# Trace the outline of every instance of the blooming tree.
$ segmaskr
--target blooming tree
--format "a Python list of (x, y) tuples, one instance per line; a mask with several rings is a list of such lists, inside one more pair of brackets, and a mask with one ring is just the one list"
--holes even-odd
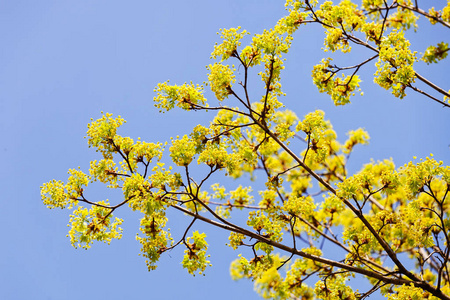
[[(341, 142), (322, 111), (314, 111), (301, 118), (283, 107), (281, 77), (285, 62), (283, 57), (289, 50), (296, 31), (302, 26), (321, 25), (325, 31), (324, 51), (349, 53), (353, 48), (364, 47), (372, 53), (357, 65), (344, 67), (333, 64), (331, 58), (325, 58), (312, 69), (312, 78), (319, 91), (329, 94), (335, 105), (348, 105), (354, 93), (361, 93), (359, 70), (369, 63), (377, 65), (373, 81), (400, 99), (408, 92), (417, 92), (448, 110), (450, 93), (415, 71), (414, 64), (421, 60), (428, 64), (438, 63), (448, 55), (448, 42), (429, 46), (421, 57), (411, 49), (404, 32), (416, 28), (418, 18), (426, 18), (434, 25), (446, 30), (450, 29), (450, 1), (441, 9), (419, 7), (416, 0), (363, 0), (360, 6), (348, 0), (335, 4), (331, 2), (286, 0), (287, 15), (272, 28), (252, 36), (245, 30), (234, 28), (220, 30), (221, 42), (215, 46), (210, 58), (215, 61), (208, 66), (208, 80), (204, 85), (159, 83), (155, 89), (155, 104), (163, 113), (176, 107), (189, 111), (206, 111), (214, 114), (209, 126), (196, 125), (189, 135), (174, 138), (167, 144), (146, 142), (119, 135), (118, 130), (126, 121), (107, 113), (87, 126), (88, 145), (100, 153), (100, 159), (91, 162), (89, 172), (73, 168), (66, 182), (52, 180), (41, 187), (42, 201), (50, 208), (71, 208), (69, 237), (74, 247), (89, 248), (94, 241), (108, 242), (122, 237), (121, 219), (113, 216), (115, 212), (128, 207), (140, 215), (139, 244), (149, 270), (154, 270), (162, 254), (176, 247), (184, 247), (183, 267), (191, 274), (202, 274), (210, 264), (206, 234), (196, 230), (196, 223), (204, 222), (229, 232), (228, 246), (238, 251), (247, 248), (248, 256), (240, 255), (231, 264), (231, 276), (236, 279), (247, 278), (254, 281), (256, 291), (265, 298), (288, 299), (363, 299), (377, 292), (391, 299), (450, 299), (450, 168), (430, 156), (397, 168), (391, 160), (367, 163), (358, 173), (348, 174), (347, 163), (355, 145), (368, 143), (369, 135), (362, 129), (350, 130), (347, 140)], [(91, 200), (85, 190), (95, 181), (123, 191), (123, 200), (119, 203)], [(171, 208), (190, 217), (191, 221), (180, 237), (169, 234), (170, 223), (166, 213)], [(263, 181), (266, 185), (255, 194), (250, 186), (231, 189), (215, 181), (224, 176), (243, 180), (249, 177), (255, 182)], [(258, 97), (249, 96), (249, 76), (259, 76), (264, 84)], [(349, 279), (356, 276), (366, 278), (373, 287), (360, 292), (350, 286)], [(322, 251), (324, 242), (343, 256), (331, 261)], [(198, 177), (192, 175), (195, 168), (207, 168), (206, 176)], [(207, 86), (217, 99), (208, 101), (203, 94)], [(172, 167), (164, 164), (163, 154), (170, 156)]]

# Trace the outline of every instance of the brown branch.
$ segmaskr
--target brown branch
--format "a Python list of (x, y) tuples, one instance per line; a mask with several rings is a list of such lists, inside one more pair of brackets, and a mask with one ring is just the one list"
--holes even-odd
[[(422, 76), (416, 72), (415, 75), (417, 78), (426, 84), (440, 93), (450, 98), (450, 93), (449, 93), (443, 89), (433, 83)], [(445, 105), (450, 107), (450, 106), (450, 105)]]
[(232, 204), (228, 202), (229, 203), (220, 203), (216, 202), (208, 201), (208, 204), (210, 204), (218, 206), (234, 208), (244, 208), (249, 209), (262, 210), (267, 209), (267, 207), (255, 206), (248, 205), (242, 204)]
[(437, 97), (432, 96), (429, 94), (421, 90), (414, 86), (410, 85), (407, 86), (417, 92), (422, 94), (439, 103), (445, 107), (450, 107), (450, 105), (443, 101), (436, 98)]
[(272, 55), (269, 73), (269, 77), (266, 84), (266, 91), (264, 101), (263, 109), (261, 115), (261, 120), (263, 121), (265, 118), (267, 111), (267, 104), (268, 96), (270, 92), (270, 85), (272, 80), (275, 58), (275, 57), (276, 56)]
[(120, 147), (115, 144), (113, 139), (112, 139), (107, 140), (111, 143), (116, 150), (127, 163), (127, 165), (131, 173), (134, 174), (133, 170), (129, 161), (128, 154), (124, 155), (121, 150)]
[(413, 11), (422, 15), (439, 23), (448, 28), (450, 28), (450, 23), (445, 21), (441, 18), (436, 17), (431, 15), (425, 11), (417, 7), (418, 6), (414, 7), (398, 3), (397, 2), (397, 6), (401, 7), (405, 9)]
[[(386, 22), (388, 17), (389, 11), (392, 7), (393, 3), (391, 6), (388, 6), (385, 0), (383, 1), (384, 3), (386, 12), (385, 13), (385, 17), (384, 15), (382, 26), (379, 37), (378, 36), (378, 41), (380, 41), (383, 35), (383, 33), (385, 29)], [(381, 15), (381, 10), (380, 13)]]

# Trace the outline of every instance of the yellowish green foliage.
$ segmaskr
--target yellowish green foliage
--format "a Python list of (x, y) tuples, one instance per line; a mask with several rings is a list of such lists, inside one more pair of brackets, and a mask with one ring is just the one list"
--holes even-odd
[(396, 288), (395, 289), (396, 293), (395, 294), (391, 294), (388, 296), (388, 300), (419, 300), (423, 299), (423, 291), (419, 288), (409, 285), (410, 286), (404, 285), (403, 286)]
[(445, 59), (448, 55), (449, 48), (448, 43), (442, 42), (437, 44), (437, 46), (429, 46), (426, 50), (422, 58), (422, 60), (426, 62), (428, 64), (432, 63), (436, 63), (441, 60)]
[(61, 181), (52, 180), (52, 181), (43, 184), (41, 188), (42, 201), (47, 207), (51, 209), (56, 207), (65, 208), (69, 200), (65, 192), (64, 187), (64, 183)]
[(69, 225), (70, 229), (68, 235), (70, 237), (71, 243), (74, 247), (90, 248), (94, 240), (110, 243), (112, 239), (120, 239), (122, 235), (122, 230), (119, 226), (124, 220), (117, 218), (113, 219), (109, 209), (101, 206), (108, 206), (108, 201), (99, 201), (97, 206), (94, 206), (89, 209), (79, 206), (75, 209), (70, 217)]
[(402, 31), (397, 31), (393, 30), (385, 39), (383, 39), (380, 45), (379, 60), (377, 63), (378, 70), (375, 74), (375, 82), (386, 89), (392, 89), (392, 94), (397, 97), (402, 98), (406, 95), (405, 90), (407, 86), (414, 82), (416, 76), (413, 67), (413, 65), (416, 60), (416, 52), (412, 52), (410, 49), (410, 43), (405, 39)]
[(222, 40), (222, 44), (215, 44), (214, 49), (210, 57), (215, 59), (219, 57), (221, 58), (220, 62), (226, 60), (229, 58), (237, 51), (237, 49), (241, 44), (241, 40), (245, 35), (250, 34), (245, 30), (240, 31), (240, 27), (236, 27), (238, 28), (221, 29), (220, 36)]
[(319, 92), (324, 92), (330, 95), (335, 105), (344, 105), (350, 103), (350, 96), (354, 96), (356, 91), (359, 87), (360, 80), (358, 75), (348, 75), (346, 76), (343, 72), (341, 77), (334, 75), (337, 73), (331, 69), (332, 67), (330, 64), (331, 58), (327, 58), (322, 60), (321, 64), (315, 65), (313, 69), (312, 74), (314, 84), (319, 88)]
[(447, 5), (443, 8), (442, 13), (442, 20), (446, 22), (450, 22), (450, 1), (447, 0)]
[(252, 191), (251, 187), (245, 187), (239, 186), (238, 188), (229, 192), (229, 198), (231, 203), (238, 208), (242, 208), (247, 205), (252, 204), (253, 200), (253, 198), (251, 195), (251, 191)]
[(173, 140), (172, 145), (169, 150), (170, 150), (172, 160), (176, 165), (181, 166), (186, 166), (190, 164), (193, 159), (196, 152), (196, 143), (190, 139), (187, 135), (184, 135), (182, 139)]
[(232, 69), (227, 65), (223, 65), (219, 63), (215, 63), (214, 65), (210, 65), (207, 67), (210, 72), (208, 79), (211, 86), (211, 90), (215, 93), (215, 95), (218, 100), (222, 100), (228, 97), (228, 95), (232, 93), (231, 90), (231, 86), (235, 81), (235, 76), (233, 75), (234, 69)]
[(88, 141), (89, 146), (97, 148), (96, 151), (100, 151), (105, 158), (111, 158), (111, 152), (115, 152), (116, 148), (113, 142), (116, 135), (117, 129), (120, 126), (126, 121), (119, 116), (113, 120), (112, 114), (107, 113), (102, 116), (102, 118), (92, 122), (88, 125), (88, 129), (87, 133)]
[(360, 144), (362, 145), (367, 144), (370, 138), (367, 132), (366, 133), (363, 129), (359, 128), (360, 129), (348, 131), (350, 132), (348, 134), (349, 138), (348, 139), (343, 146), (344, 148), (343, 152), (346, 153), (350, 153), (355, 145)]
[[(340, 147), (339, 143), (336, 140), (336, 134), (329, 121), (324, 120), (324, 111), (316, 111), (307, 115), (306, 115), (303, 121), (299, 122), (296, 128), (297, 131), (303, 131), (306, 135), (305, 139), (309, 146), (303, 155), (304, 156), (311, 155), (309, 158), (317, 162), (323, 162), (325, 158), (330, 156), (330, 154), (336, 153)], [(307, 151), (310, 150), (310, 154)]]
[(161, 83), (153, 90), (158, 94), (154, 98), (155, 106), (159, 108), (161, 112), (164, 110), (168, 111), (172, 109), (176, 106), (181, 108), (185, 110), (189, 110), (196, 109), (198, 105), (203, 105), (206, 103), (206, 99), (203, 94), (203, 86), (185, 83), (181, 86), (175, 85), (169, 85), (167, 80), (167, 82)]
[(162, 229), (166, 226), (167, 218), (162, 214), (154, 214), (151, 216), (147, 215), (141, 219), (140, 225), (141, 223), (140, 231), (145, 235), (144, 237), (136, 236), (136, 240), (141, 244), (141, 253), (146, 259), (146, 263), (149, 271), (156, 269), (157, 265), (156, 264), (158, 261), (161, 254), (166, 250), (169, 245), (169, 240), (171, 246), (173, 243), (170, 233)]
[(289, 214), (299, 216), (310, 216), (315, 208), (315, 205), (313, 200), (310, 196), (306, 197), (302, 196), (303, 197), (291, 197), (286, 201), (284, 203), (284, 208)]
[(354, 300), (358, 299), (356, 294), (345, 282), (348, 281), (348, 274), (339, 274), (328, 276), (327, 275), (326, 280), (320, 281), (317, 282), (314, 291), (318, 299), (343, 299)]
[(103, 159), (99, 161), (95, 160), (90, 162), (90, 168), (89, 172), (95, 182), (97, 180), (103, 183), (110, 183), (109, 187), (115, 188), (118, 187), (117, 182), (117, 176), (114, 176), (114, 174), (118, 174), (118, 168), (115, 163), (112, 159)]
[(245, 238), (246, 237), (242, 234), (240, 234), (233, 232), (231, 232), (229, 238), (229, 242), (228, 246), (232, 247), (235, 251), (239, 246), (243, 245), (243, 241)]
[[(393, 28), (407, 30), (411, 28), (412, 25), (416, 31), (418, 27), (419, 26), (415, 23), (419, 18), (412, 10), (403, 8), (402, 7), (398, 7), (396, 12), (390, 15), (387, 19), (387, 25)], [(412, 4), (408, 1), (402, 1), (408, 4), (406, 5), (410, 5)]]
[[(41, 199), (48, 208), (66, 208), (72, 211), (69, 222), (69, 236), (73, 247), (89, 248), (94, 241), (110, 242), (122, 238), (121, 219), (112, 216), (126, 207), (140, 216), (140, 228), (136, 237), (149, 270), (155, 270), (162, 254), (176, 247), (185, 247), (181, 264), (191, 275), (202, 274), (210, 264), (206, 234), (197, 231), (197, 224), (202, 222), (230, 232), (226, 245), (239, 253), (230, 268), (232, 279), (252, 279), (258, 294), (267, 299), (364, 299), (377, 293), (389, 299), (450, 299), (449, 249), (450, 239), (450, 168), (431, 156), (397, 168), (392, 160), (371, 161), (355, 172), (349, 172), (348, 163), (357, 145), (368, 145), (370, 136), (363, 128), (348, 131), (348, 139), (341, 140), (323, 111), (315, 110), (300, 118), (281, 102), (284, 95), (281, 82), (287, 56), (297, 31), (307, 30), (310, 22), (321, 25), (324, 31), (324, 51), (331, 55), (340, 50), (345, 55), (362, 47), (372, 55), (352, 66), (342, 67), (329, 56), (313, 67), (312, 80), (320, 92), (328, 93), (335, 105), (348, 104), (363, 80), (357, 72), (367, 64), (375, 65), (374, 81), (397, 97), (405, 98), (407, 88), (446, 106), (449, 94), (416, 72), (416, 64), (443, 63), (448, 53), (448, 43), (444, 41), (428, 48), (419, 62), (414, 48), (405, 37), (408, 30), (419, 30), (417, 19), (426, 17), (436, 26), (450, 27), (450, 0), (443, 9), (421, 9), (411, 0), (384, 1), (363, 0), (361, 4), (346, 0), (339, 2), (286, 0), (287, 14), (271, 28), (253, 35), (239, 27), (220, 30), (221, 42), (214, 46), (204, 85), (193, 84), (172, 85), (167, 81), (156, 85), (154, 103), (163, 112), (177, 107), (186, 110), (200, 110), (214, 114), (209, 125), (196, 125), (189, 134), (172, 138), (165, 157), (163, 143), (150, 143), (119, 135), (119, 127), (126, 122), (122, 117), (106, 113), (88, 125), (88, 144), (101, 154), (100, 159), (91, 161), (87, 174), (80, 169), (70, 169), (67, 182), (52, 180), (41, 186)], [(93, 200), (87, 187), (100, 182), (112, 189), (121, 189), (124, 198), (114, 202)], [(167, 209), (176, 211), (191, 222), (171, 237)], [(363, 291), (354, 289), (352, 277), (369, 282), (374, 288)], [(439, 93), (443, 101), (414, 86), (419, 81)], [(206, 103), (203, 86), (209, 86), (216, 99)], [(258, 75), (262, 81), (259, 88), (252, 88), (250, 77)], [(241, 181), (232, 184), (225, 177)]]
[(412, 198), (420, 192), (422, 192), (426, 185), (431, 183), (432, 180), (438, 176), (443, 176), (444, 180), (450, 183), (446, 170), (449, 167), (442, 167), (442, 163), (435, 160), (427, 157), (426, 159), (419, 162), (415, 164), (411, 162), (404, 166), (401, 171), (402, 179), (406, 191), (410, 198)]
[(355, 30), (360, 28), (365, 19), (363, 12), (357, 9), (357, 5), (348, 0), (344, 0), (338, 5), (333, 5), (333, 1), (326, 1), (321, 5), (319, 10), (317, 10), (316, 15), (324, 22), (323, 26), (326, 30), (326, 35), (324, 44), (325, 46), (325, 51), (331, 50), (333, 52), (340, 49), (344, 53), (352, 51), (348, 39), (344, 35), (343, 29), (350, 33)]
[(69, 210), (72, 206), (77, 205), (77, 199), (83, 195), (83, 186), (86, 188), (91, 178), (79, 170), (71, 169), (67, 172), (70, 174), (66, 185), (61, 181), (53, 180), (47, 183), (44, 183), (41, 188), (41, 192), (43, 203), (50, 209), (58, 207), (61, 208), (65, 208), (69, 203)]
[(193, 274), (197, 272), (202, 275), (206, 267), (211, 265), (209, 260), (206, 259), (210, 256), (205, 254), (208, 246), (208, 245), (205, 241), (206, 235), (197, 231), (193, 232), (193, 237), (188, 237), (186, 241), (187, 248), (185, 252), (184, 258), (182, 262), (183, 267), (187, 269), (189, 273)]

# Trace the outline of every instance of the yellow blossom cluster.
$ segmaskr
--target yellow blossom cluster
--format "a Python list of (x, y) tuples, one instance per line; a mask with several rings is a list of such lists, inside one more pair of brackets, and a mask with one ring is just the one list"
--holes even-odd
[(163, 110), (168, 111), (172, 109), (176, 106), (181, 108), (185, 110), (189, 110), (196, 109), (198, 105), (206, 105), (206, 99), (203, 94), (203, 86), (199, 85), (195, 85), (192, 83), (188, 84), (186, 83), (180, 86), (176, 85), (168, 85), (169, 80), (165, 82), (158, 84), (154, 91), (158, 94), (154, 98), (155, 106), (159, 108), (161, 113)]
[(93, 206), (89, 209), (79, 206), (75, 209), (70, 217), (69, 225), (70, 229), (68, 235), (70, 238), (71, 244), (75, 247), (81, 247), (87, 249), (90, 247), (94, 240), (104, 242), (109, 244), (112, 239), (120, 239), (122, 236), (122, 228), (119, 227), (124, 220), (117, 218), (114, 219), (109, 209), (104, 207), (109, 206), (108, 201), (99, 201), (97, 205)]
[(160, 256), (169, 246), (173, 245), (173, 240), (169, 232), (162, 229), (166, 226), (167, 219), (163, 213), (158, 213), (160, 214), (147, 215), (141, 219), (140, 224), (141, 224), (140, 231), (146, 236), (142, 237), (137, 234), (136, 239), (141, 245), (141, 253), (146, 259), (146, 263), (149, 271), (156, 269), (157, 265), (155, 264), (159, 261)]
[(195, 275), (195, 271), (202, 275), (206, 267), (211, 265), (209, 260), (206, 259), (210, 256), (205, 254), (208, 248), (208, 245), (205, 240), (207, 234), (203, 233), (199, 233), (198, 231), (194, 231), (192, 237), (188, 237), (186, 243), (186, 248), (184, 258), (182, 262), (183, 267), (187, 269), (189, 273)]
[(416, 76), (413, 67), (414, 62), (417, 61), (416, 52), (411, 52), (410, 47), (410, 43), (404, 37), (404, 33), (401, 31), (394, 31), (381, 41), (380, 47), (379, 60), (376, 64), (378, 68), (375, 74), (375, 82), (385, 89), (392, 89), (392, 94), (397, 97), (402, 98), (406, 95), (405, 90), (408, 85), (414, 82)]

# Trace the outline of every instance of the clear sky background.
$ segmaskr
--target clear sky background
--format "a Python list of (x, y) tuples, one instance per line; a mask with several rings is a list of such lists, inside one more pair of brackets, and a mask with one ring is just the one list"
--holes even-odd
[[(187, 133), (198, 123), (208, 124), (213, 115), (175, 111), (160, 115), (153, 105), (153, 87), (167, 79), (179, 84), (189, 81), (200, 83), (206, 80), (206, 65), (213, 62), (209, 59), (219, 29), (240, 26), (255, 34), (271, 27), (285, 14), (283, 1), (255, 0), (192, 1), (96, 0), (60, 1), (0, 0), (0, 166), (0, 223), (2, 235), (0, 251), (0, 299), (224, 299), (258, 299), (250, 281), (233, 282), (229, 275), (229, 263), (238, 255), (225, 245), (228, 234), (207, 226), (196, 227), (207, 232), (213, 266), (207, 269), (206, 276), (191, 277), (181, 266), (182, 248), (163, 255), (157, 271), (148, 272), (143, 258), (138, 256), (140, 245), (135, 240), (140, 215), (126, 212), (117, 214), (125, 219), (123, 239), (107, 245), (97, 243), (88, 251), (73, 248), (66, 236), (70, 211), (64, 210), (49, 210), (41, 203), (39, 189), (41, 184), (52, 179), (67, 179), (67, 170), (79, 166), (87, 172), (90, 160), (99, 158), (83, 138), (91, 117), (98, 118), (101, 111), (122, 115), (128, 122), (119, 133), (152, 142), (169, 140), (170, 136)], [(450, 110), (409, 90), (404, 101), (395, 98), (372, 82), (373, 65), (362, 69), (364, 97), (355, 97), (350, 106), (334, 107), (327, 95), (319, 94), (310, 77), (312, 66), (326, 56), (320, 50), (323, 39), (320, 26), (312, 25), (300, 29), (297, 33), (282, 76), (283, 88), (287, 94), (283, 102), (300, 117), (316, 109), (323, 109), (343, 142), (348, 130), (364, 127), (371, 136), (371, 145), (358, 148), (353, 155), (349, 166), (353, 172), (369, 161), (392, 157), (398, 167), (409, 161), (414, 155), (424, 158), (432, 152), (438, 160), (450, 164)], [(415, 51), (423, 52), (427, 45), (439, 43), (448, 36), (448, 31), (422, 22), (417, 33), (408, 33)], [(439, 65), (427, 67), (423, 62), (418, 64), (417, 71), (445, 89), (450, 88), (448, 59)], [(372, 54), (364, 51), (356, 51), (336, 62), (342, 66), (358, 63)], [(187, 226), (187, 219), (178, 213), (170, 214), (172, 226)], [(108, 199), (121, 200), (104, 194), (102, 190), (94, 190), (90, 197), (94, 200)], [(445, 1), (433, 1), (436, 7), (442, 7)]]

